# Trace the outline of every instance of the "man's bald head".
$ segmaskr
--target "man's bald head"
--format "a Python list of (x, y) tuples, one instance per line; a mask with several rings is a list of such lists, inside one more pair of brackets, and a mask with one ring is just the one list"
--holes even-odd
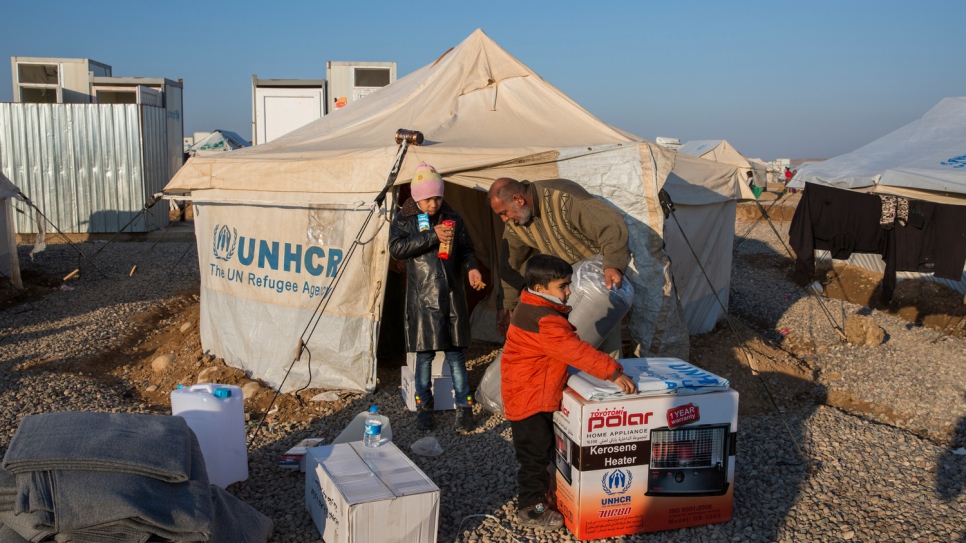
[(488, 200), (492, 201), (495, 197), (504, 203), (509, 204), (513, 203), (513, 195), (519, 195), (525, 198), (527, 194), (527, 188), (523, 183), (511, 178), (499, 178), (493, 182), (488, 191)]
[(520, 225), (528, 223), (532, 216), (532, 207), (527, 186), (516, 180), (509, 178), (499, 178), (493, 182), (488, 191), (488, 200), (493, 211), (501, 217), (502, 221), (512, 220), (515, 224)]

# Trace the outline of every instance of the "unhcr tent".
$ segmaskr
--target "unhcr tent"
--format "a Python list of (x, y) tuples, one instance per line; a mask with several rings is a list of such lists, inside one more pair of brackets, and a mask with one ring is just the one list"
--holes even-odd
[(10, 280), (19, 290), (24, 288), (21, 280), (16, 240), (16, 233), (14, 215), (13, 200), (21, 191), (0, 172), (0, 274), (0, 285)]
[(677, 152), (695, 156), (713, 161), (738, 167), (742, 171), (742, 175), (747, 180), (747, 172), (751, 171), (756, 186), (765, 188), (767, 183), (767, 167), (763, 162), (750, 160), (739, 152), (725, 140), (696, 140), (685, 143)]
[[(172, 195), (189, 193), (197, 212), (195, 225), (202, 278), (200, 331), (204, 348), (278, 387), (296, 351), (298, 338), (356, 236), (376, 194), (381, 191), (398, 150), (392, 138), (399, 127), (422, 131), (427, 141), (409, 149), (397, 181), (407, 183), (422, 160), (436, 167), (446, 180), (446, 198), (465, 218), (480, 260), (492, 273), (487, 299), (477, 307), (472, 320), (475, 338), (485, 338), (494, 325), (499, 245), (503, 225), (488, 207), (484, 192), (496, 178), (507, 176), (522, 180), (569, 178), (622, 211), (628, 225), (633, 256), (627, 275), (637, 290), (628, 328), (640, 355), (687, 356), (688, 339), (663, 246), (664, 219), (656, 198), (673, 165), (673, 152), (608, 126), (595, 118), (478, 30), (439, 59), (365, 98), (269, 143), (223, 154), (192, 158), (164, 190)], [(372, 390), (375, 384), (376, 343), (380, 326), (402, 328), (403, 322), (381, 322), (382, 306), (389, 259), (387, 246), (391, 206), (358, 237), (363, 244), (344, 275), (303, 356), (281, 390), (307, 386)]]
[[(664, 186), (676, 208), (675, 217), (665, 221), (665, 249), (670, 258), (673, 276), (690, 334), (699, 334), (711, 331), (724, 314), (716, 296), (728, 308), (737, 200), (754, 200), (753, 194), (744, 178), (745, 174), (737, 167), (702, 159), (686, 154), (678, 153), (672, 170)], [(713, 291), (701, 269), (702, 265), (713, 285)], [(695, 253), (700, 260), (700, 265), (694, 258)]]
[(194, 156), (199, 153), (204, 154), (225, 152), (252, 146), (243, 137), (234, 132), (217, 129), (209, 135), (190, 147), (188, 151), (189, 155)]
[[(804, 164), (790, 183), (788, 187), (804, 188), (806, 183), (820, 184), (843, 189), (886, 195), (893, 195), (932, 202), (966, 206), (966, 97), (950, 97), (942, 100), (921, 118), (854, 151), (822, 162)], [(847, 262), (878, 273), (884, 273), (885, 265), (879, 255), (855, 253)], [(931, 274), (912, 272), (897, 272), (897, 279), (926, 278), (940, 282), (962, 293), (966, 293), (966, 270), (961, 281), (934, 278)], [(828, 251), (822, 251), (817, 255), (828, 259)]]

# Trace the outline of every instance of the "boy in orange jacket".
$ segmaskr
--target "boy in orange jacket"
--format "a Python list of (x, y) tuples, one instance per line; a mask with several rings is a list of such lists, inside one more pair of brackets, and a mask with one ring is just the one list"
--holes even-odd
[(580, 339), (567, 319), (570, 309), (566, 304), (573, 271), (572, 266), (558, 257), (543, 254), (531, 257), (526, 264), (525, 277), (527, 288), (513, 313), (501, 362), (501, 386), (505, 416), (510, 422), (515, 453), (520, 465), (517, 477), (519, 487), (517, 520), (521, 525), (541, 530), (555, 530), (563, 525), (563, 517), (545, 503), (551, 480), (547, 468), (551, 461), (554, 441), (552, 415), (559, 408), (568, 376), (568, 366), (573, 366), (598, 378), (613, 381), (626, 393), (637, 392), (633, 380), (622, 373), (623, 368), (613, 359)]

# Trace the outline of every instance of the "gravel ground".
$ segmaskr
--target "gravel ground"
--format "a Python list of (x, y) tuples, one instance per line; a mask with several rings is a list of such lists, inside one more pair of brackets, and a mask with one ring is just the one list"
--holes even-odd
[[(966, 413), (966, 341), (940, 336), (937, 331), (917, 326), (902, 319), (838, 299), (821, 298), (836, 324), (841, 328), (847, 315), (867, 315), (886, 331), (886, 341), (877, 347), (853, 345), (842, 341), (822, 309), (818, 297), (807, 293), (788, 279), (793, 263), (773, 231), (765, 224), (759, 224), (741, 244), (733, 266), (730, 310), (774, 340), (781, 341), (780, 329), (790, 330), (788, 339), (815, 346), (806, 361), (819, 372), (819, 381), (825, 388), (831, 404), (883, 423), (892, 424), (940, 443), (966, 446), (966, 433), (963, 429)], [(789, 223), (775, 223), (786, 241)], [(735, 230), (739, 235), (745, 232), (750, 224), (738, 224)]]
[[(723, 524), (627, 537), (620, 541), (966, 541), (966, 456), (955, 454), (966, 432), (962, 402), (963, 341), (955, 340), (925, 345), (935, 332), (905, 328), (905, 323), (887, 315), (872, 315), (889, 333), (888, 342), (876, 348), (843, 347), (814, 303), (785, 280), (785, 272), (748, 264), (776, 257), (764, 224), (742, 246), (734, 267), (732, 306), (745, 321), (777, 339), (774, 330), (784, 327), (810, 335), (820, 350), (809, 362), (820, 369), (820, 386), (866, 401), (873, 412), (848, 411), (826, 405), (807, 405), (778, 414), (740, 418), (734, 519)], [(140, 242), (110, 245), (96, 261), (109, 279), (87, 274), (71, 284), (73, 292), (54, 291), (30, 309), (25, 304), (0, 313), (0, 453), (4, 452), (22, 415), (55, 410), (145, 411), (123, 383), (108, 383), (94, 375), (46, 369), (43, 360), (83, 358), (115, 348), (130, 334), (142, 334), (134, 315), (197, 289), (197, 259), (190, 243), (161, 243), (141, 268), (143, 275), (127, 278), (130, 267), (149, 246)], [(500, 417), (486, 415), (477, 408), (481, 428), (464, 436), (451, 431), (452, 412), (438, 413), (435, 435), (446, 452), (440, 458), (411, 457), (441, 487), (440, 541), (573, 541), (565, 530), (546, 535), (517, 529), (507, 520), (514, 510), (514, 461), (508, 423)], [(251, 445), (250, 479), (228, 489), (273, 519), (277, 528), (273, 541), (320, 541), (319, 535), (305, 510), (303, 475), (276, 469), (277, 456), (306, 436), (334, 439), (355, 415), (374, 403), (391, 419), (395, 443), (405, 451), (424, 434), (415, 430), (414, 416), (405, 410), (398, 392), (399, 370), (391, 366), (380, 368), (378, 392), (372, 396), (356, 396), (322, 408), (318, 418), (298, 424), (272, 420)], [(32, 264), (21, 246), (23, 267), (62, 277), (77, 265), (68, 246), (52, 246)], [(491, 349), (475, 348), (469, 354), (470, 371), (476, 378), (492, 356)], [(931, 421), (956, 421), (958, 440), (941, 440), (943, 425)], [(458, 534), (459, 521), (467, 514), (493, 514), (512, 534), (490, 520), (468, 519)], [(911, 416), (891, 421), (874, 412), (876, 404)], [(792, 432), (802, 447), (802, 459), (788, 434)], [(927, 367), (924, 379), (907, 369)], [(862, 311), (836, 303), (835, 311)], [(188, 249), (181, 266), (171, 266)], [(83, 245), (90, 253), (96, 244)]]

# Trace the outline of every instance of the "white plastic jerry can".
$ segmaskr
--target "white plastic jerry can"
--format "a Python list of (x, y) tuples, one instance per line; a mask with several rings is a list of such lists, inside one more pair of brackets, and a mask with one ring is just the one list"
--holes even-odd
[(197, 437), (202, 451), (210, 483), (225, 489), (230, 484), (248, 479), (248, 464), (244, 414), (244, 398), (239, 386), (204, 383), (188, 387), (181, 387), (171, 392), (172, 415), (184, 418)]

